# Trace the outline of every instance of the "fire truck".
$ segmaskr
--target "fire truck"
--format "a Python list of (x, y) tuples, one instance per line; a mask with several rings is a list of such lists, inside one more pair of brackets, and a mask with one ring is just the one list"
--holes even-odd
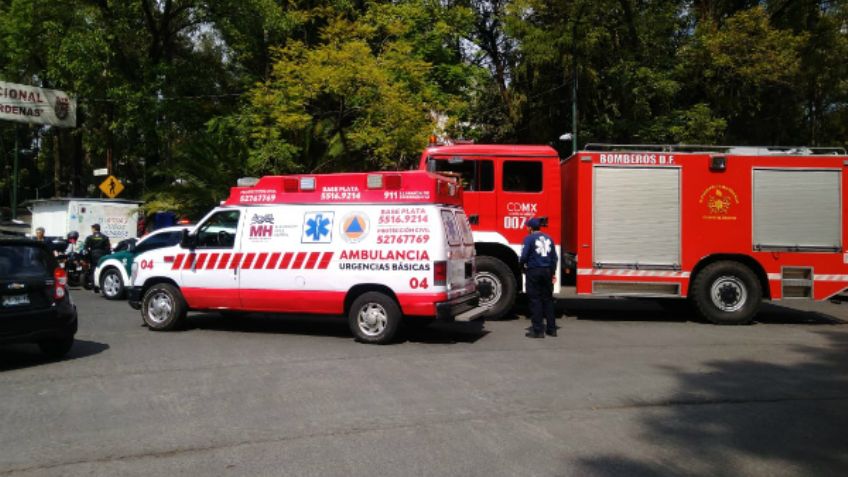
[(751, 322), (763, 299), (829, 299), (848, 289), (848, 254), (844, 248), (846, 196), (843, 192), (848, 158), (843, 149), (655, 145), (645, 146), (592, 144), (562, 161), (555, 150), (548, 146), (453, 144), (429, 146), (422, 154), (420, 168), (460, 175), (465, 189), (464, 206), (472, 226), (477, 254), (477, 281), (482, 303), (489, 307), (488, 318), (499, 318), (509, 313), (523, 284), (518, 259), (527, 218), (540, 217), (557, 245), (562, 264), (555, 291), (561, 291), (560, 283), (575, 286), (577, 295), (690, 298), (699, 314), (713, 323), (740, 324)]

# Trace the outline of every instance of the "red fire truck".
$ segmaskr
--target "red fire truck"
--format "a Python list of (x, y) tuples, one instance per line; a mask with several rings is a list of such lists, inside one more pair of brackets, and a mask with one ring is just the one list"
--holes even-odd
[(562, 258), (561, 283), (575, 286), (578, 294), (642, 297), (689, 297), (702, 317), (717, 323), (750, 323), (763, 299), (828, 299), (848, 288), (848, 258), (842, 237), (848, 234), (846, 216), (848, 196), (843, 191), (848, 160), (844, 150), (820, 148), (755, 148), (745, 147), (592, 145), (562, 161), (553, 147), (458, 144), (429, 146), (422, 154), (420, 168), (461, 175), (465, 188), (464, 206), (473, 227), (477, 255), (478, 289), (492, 319), (506, 315), (512, 307), (523, 282), (518, 260), (526, 220), (534, 216), (547, 218), (546, 231), (553, 237)]

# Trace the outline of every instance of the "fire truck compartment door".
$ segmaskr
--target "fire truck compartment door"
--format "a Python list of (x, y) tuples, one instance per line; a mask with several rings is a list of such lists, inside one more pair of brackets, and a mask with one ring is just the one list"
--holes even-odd
[(816, 249), (837, 250), (841, 249), (841, 170), (755, 169), (753, 173), (754, 201), (754, 215), (753, 240), (755, 249)]
[(679, 169), (660, 167), (626, 167), (594, 166), (593, 222), (593, 261), (596, 266), (636, 266), (649, 268), (653, 266), (667, 267), (680, 265), (680, 184)]

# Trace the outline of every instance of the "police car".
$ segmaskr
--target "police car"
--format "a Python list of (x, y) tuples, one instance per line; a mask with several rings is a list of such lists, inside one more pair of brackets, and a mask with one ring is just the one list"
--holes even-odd
[(174, 226), (156, 230), (138, 240), (128, 239), (125, 248), (121, 249), (120, 245), (110, 254), (100, 258), (94, 272), (93, 282), (95, 286), (95, 292), (101, 292), (106, 299), (117, 300), (125, 298), (125, 290), (130, 281), (131, 265), (135, 256), (149, 250), (178, 244), (181, 238), (182, 232), (187, 226)]
[(483, 315), (475, 285), (474, 248), (470, 225), (462, 208), (462, 188), (453, 178), (422, 171), (357, 173), (317, 175), (267, 176), (248, 187), (233, 187), (229, 198), (184, 235), (180, 245), (144, 252), (133, 261), (129, 304), (140, 310), (150, 330), (169, 330), (179, 327), (188, 310), (201, 310), (346, 315), (353, 334), (362, 342), (385, 343), (392, 340), (407, 317), (469, 321)]

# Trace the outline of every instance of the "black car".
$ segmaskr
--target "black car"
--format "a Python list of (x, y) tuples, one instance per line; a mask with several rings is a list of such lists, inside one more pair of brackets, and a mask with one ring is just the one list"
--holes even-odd
[(0, 344), (15, 343), (37, 343), (44, 354), (52, 358), (61, 358), (71, 349), (77, 329), (77, 312), (68, 291), (65, 270), (59, 267), (53, 253), (46, 244), (29, 239), (0, 237)]

